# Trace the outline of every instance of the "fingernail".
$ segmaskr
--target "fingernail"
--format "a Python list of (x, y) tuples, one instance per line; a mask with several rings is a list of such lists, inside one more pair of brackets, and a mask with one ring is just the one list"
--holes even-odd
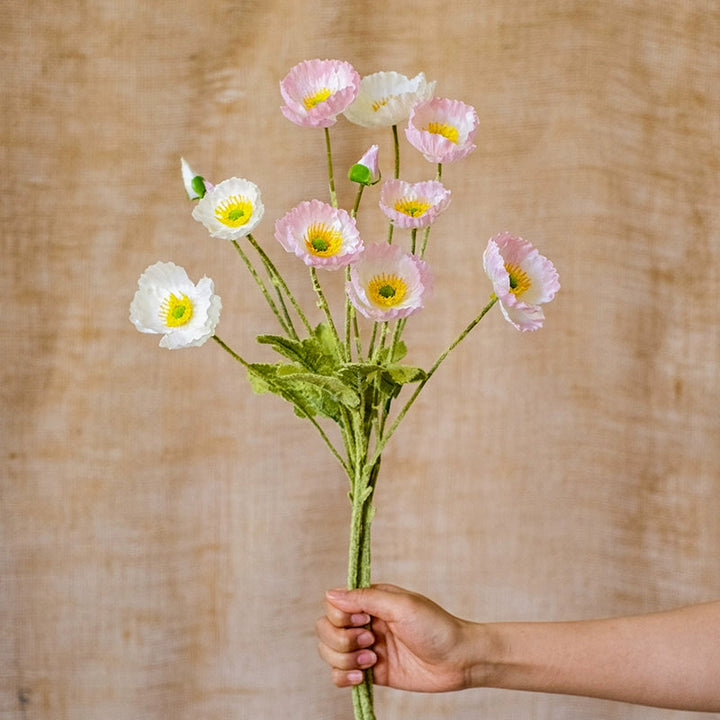
[(342, 599), (347, 595), (347, 591), (341, 588), (337, 588), (326, 591), (326, 596), (330, 599)]
[(359, 666), (364, 668), (369, 667), (374, 664), (376, 660), (376, 656), (374, 652), (367, 650), (358, 654), (357, 658), (357, 662)]
[(347, 677), (348, 681), (353, 685), (357, 685), (363, 682), (364, 678), (364, 673), (360, 671), (355, 670), (348, 672)]
[(369, 646), (373, 644), (374, 640), (372, 633), (368, 632), (363, 632), (357, 637), (357, 642), (360, 647), (365, 647)]
[(357, 614), (352, 614), (350, 619), (352, 624), (356, 626), (362, 626), (370, 624), (371, 619), (369, 615), (365, 613), (359, 613)]

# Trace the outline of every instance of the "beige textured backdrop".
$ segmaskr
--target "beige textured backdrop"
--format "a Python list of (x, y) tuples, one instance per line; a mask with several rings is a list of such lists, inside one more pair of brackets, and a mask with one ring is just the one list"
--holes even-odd
[[(0, 489), (0, 714), (1, 720), (224, 720), (350, 717), (350, 696), (334, 688), (316, 653), (313, 626), (325, 587), (344, 582), (348, 507), (344, 478), (316, 436), (278, 400), (253, 396), (237, 366), (213, 344), (172, 354), (131, 328), (127, 309), (141, 271), (156, 260), (174, 260), (195, 277), (211, 275), (225, 304), (219, 334), (255, 359), (254, 334), (270, 329), (272, 320), (227, 243), (211, 240), (190, 217), (177, 172), (181, 153), (215, 181), (234, 174), (251, 178), (262, 187), (268, 217), (256, 233), (290, 274), (299, 269), (272, 241), (272, 222), (301, 199), (324, 195), (322, 132), (295, 127), (281, 116), (277, 82), (295, 62), (312, 57), (346, 58), (363, 74), (387, 68), (438, 79), (438, 93), (474, 104), (482, 120), (475, 154), (444, 172), (454, 201), (437, 228), (429, 254), (438, 288), (431, 306), (410, 324), (411, 360), (427, 366), (490, 292), (480, 266), (486, 238), (506, 228), (532, 239), (558, 266), (563, 287), (540, 333), (520, 335), (494, 312), (436, 375), (389, 449), (377, 497), (374, 576), (425, 592), (458, 614), (479, 619), (552, 619), (647, 611), (720, 596), (720, 329), (720, 7), (717, 2), (536, 0), (339, 2), (103, 0), (68, 2), (6, 1), (0, 31), (2, 66), (2, 478)], [(430, 697), (379, 690), (379, 718), (681, 719), (700, 716), (576, 698), (481, 690)], [(355, 160), (375, 136), (341, 121), (333, 132), (338, 168)], [(424, 180), (433, 170), (404, 145), (405, 177)], [(295, 284), (309, 300), (302, 271)], [(382, 136), (386, 163), (391, 138)]]

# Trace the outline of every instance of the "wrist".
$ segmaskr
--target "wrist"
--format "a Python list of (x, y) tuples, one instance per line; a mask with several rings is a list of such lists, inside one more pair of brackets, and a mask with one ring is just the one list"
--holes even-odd
[(501, 687), (502, 669), (505, 663), (505, 654), (503, 638), (496, 625), (484, 623), (472, 623), (468, 622), (465, 627), (463, 647), (464, 683), (464, 688)]

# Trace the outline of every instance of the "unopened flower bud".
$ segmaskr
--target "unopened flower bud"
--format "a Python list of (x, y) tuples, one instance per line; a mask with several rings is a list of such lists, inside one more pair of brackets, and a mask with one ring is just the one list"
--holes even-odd
[(212, 188), (212, 185), (204, 180), (202, 176), (198, 175), (193, 171), (185, 160), (181, 158), (182, 177), (186, 192), (190, 200), (195, 200), (200, 199), (205, 196), (206, 191)]
[(378, 145), (372, 145), (361, 158), (358, 162), (351, 167), (347, 175), (351, 181), (364, 185), (375, 185), (380, 179), (381, 175), (378, 164), (378, 155), (379, 149)]

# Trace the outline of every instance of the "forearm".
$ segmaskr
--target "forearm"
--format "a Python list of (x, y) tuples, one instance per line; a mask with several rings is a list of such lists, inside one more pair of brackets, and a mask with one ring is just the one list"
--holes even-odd
[(720, 601), (652, 615), (589, 621), (546, 623), (502, 623), (478, 625), (473, 632), (484, 639), (474, 645), (488, 655), (470, 660), (469, 685), (587, 696), (653, 706), (712, 712), (720, 712)]

